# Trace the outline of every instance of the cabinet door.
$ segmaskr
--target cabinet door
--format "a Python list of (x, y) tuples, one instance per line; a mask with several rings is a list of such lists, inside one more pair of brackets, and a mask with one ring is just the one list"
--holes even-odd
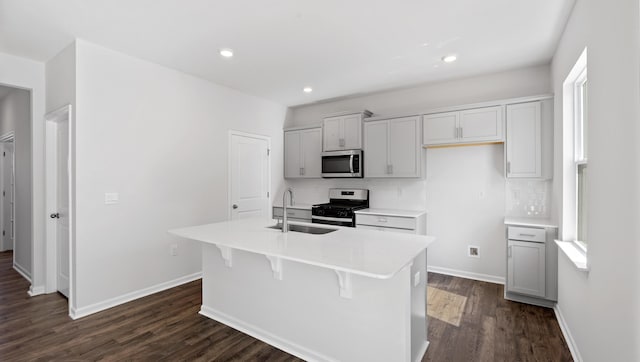
[(301, 135), (300, 131), (286, 131), (284, 134), (284, 178), (296, 178), (301, 176), (301, 156), (300, 149)]
[(389, 177), (388, 168), (388, 121), (376, 121), (372, 122), (365, 122), (364, 127), (364, 167), (365, 177)]
[(359, 113), (354, 115), (349, 115), (343, 117), (343, 149), (362, 149), (362, 117)]
[(546, 297), (545, 286), (545, 244), (542, 243), (508, 240), (507, 285), (507, 290), (511, 292), (540, 297)]
[(459, 121), (460, 133), (459, 137), (461, 142), (500, 141), (504, 140), (503, 129), (503, 106), (491, 107), (467, 110), (460, 112), (460, 117)]
[(341, 146), (343, 138), (343, 121), (342, 117), (332, 117), (330, 118), (325, 118), (323, 121), (323, 151), (330, 151), (341, 150), (345, 147)]
[(398, 119), (390, 120), (388, 128), (389, 138), (388, 142), (389, 172), (393, 177), (420, 177), (420, 165), (419, 163), (421, 151), (421, 146), (419, 138), (419, 117), (407, 117)]
[(445, 113), (442, 113), (426, 115), (423, 118), (423, 144), (428, 145), (440, 144), (457, 143), (457, 131), (459, 112), (449, 112)]
[(301, 131), (301, 135), (300, 140), (301, 140), (300, 151), (303, 160), (301, 164), (301, 176), (305, 178), (320, 178), (321, 176), (322, 133), (320, 128)]
[(541, 160), (542, 156), (541, 141), (541, 111), (540, 102), (527, 103), (512, 105), (508, 105), (506, 109), (507, 122), (506, 141), (506, 173), (508, 178), (533, 178), (542, 177), (542, 167)]

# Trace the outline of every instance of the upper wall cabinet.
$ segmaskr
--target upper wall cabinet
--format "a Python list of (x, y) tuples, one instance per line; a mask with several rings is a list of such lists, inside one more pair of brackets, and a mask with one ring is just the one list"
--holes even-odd
[(284, 131), (284, 178), (321, 178), (321, 158), (322, 146), (321, 141), (322, 137), (321, 128), (314, 128), (310, 129)]
[(552, 137), (551, 133), (551, 100), (506, 105), (506, 153), (505, 157), (506, 165), (506, 177), (511, 178), (551, 178)]
[(323, 151), (332, 151), (354, 149), (362, 149), (362, 119), (371, 115), (369, 111), (364, 112), (330, 117), (323, 119)]
[(364, 165), (365, 177), (369, 178), (376, 177), (384, 178), (397, 177), (420, 177), (421, 146), (420, 141), (420, 116), (391, 119), (387, 120), (369, 121), (364, 123)]
[(489, 142), (498, 142), (504, 140), (503, 106), (490, 107), (473, 109), (460, 111), (431, 114), (423, 116), (423, 144), (428, 145), (438, 145), (468, 143)]

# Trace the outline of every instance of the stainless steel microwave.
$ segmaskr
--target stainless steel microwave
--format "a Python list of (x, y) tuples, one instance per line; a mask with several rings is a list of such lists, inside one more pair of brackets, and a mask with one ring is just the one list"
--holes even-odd
[(322, 152), (322, 168), (321, 176), (325, 178), (361, 178), (364, 176), (363, 167), (363, 154), (362, 150), (347, 150), (343, 151), (338, 151)]

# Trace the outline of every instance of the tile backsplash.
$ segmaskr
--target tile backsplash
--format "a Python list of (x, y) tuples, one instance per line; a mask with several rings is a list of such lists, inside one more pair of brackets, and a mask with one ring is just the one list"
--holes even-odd
[(507, 180), (506, 185), (506, 206), (505, 208), (507, 217), (533, 217), (548, 218), (550, 215), (551, 189), (552, 183), (548, 180)]

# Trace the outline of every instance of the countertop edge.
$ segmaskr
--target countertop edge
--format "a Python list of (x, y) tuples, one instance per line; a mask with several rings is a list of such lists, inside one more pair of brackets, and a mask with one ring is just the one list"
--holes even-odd
[(549, 219), (522, 218), (504, 217), (504, 225), (521, 226), (537, 227), (548, 228), (553, 228), (557, 229), (558, 225)]
[[(385, 280), (393, 278), (396, 275), (414, 260), (419, 254), (414, 255), (411, 259), (406, 261), (391, 273), (387, 274), (383, 274), (373, 273), (341, 266), (333, 265), (305, 259), (288, 256), (261, 250), (239, 246), (234, 246), (208, 239), (196, 238), (182, 234), (180, 231), (188, 228), (175, 228), (167, 231), (169, 234), (186, 239), (202, 242), (220, 247), (226, 247), (237, 250), (249, 252), (256, 254), (279, 258), (286, 260), (300, 263), (353, 274), (380, 280)], [(427, 244), (421, 251), (427, 249), (436, 239), (434, 236), (424, 235), (430, 239)], [(305, 225), (310, 223), (298, 222), (290, 222), (293, 224), (298, 224)]]

